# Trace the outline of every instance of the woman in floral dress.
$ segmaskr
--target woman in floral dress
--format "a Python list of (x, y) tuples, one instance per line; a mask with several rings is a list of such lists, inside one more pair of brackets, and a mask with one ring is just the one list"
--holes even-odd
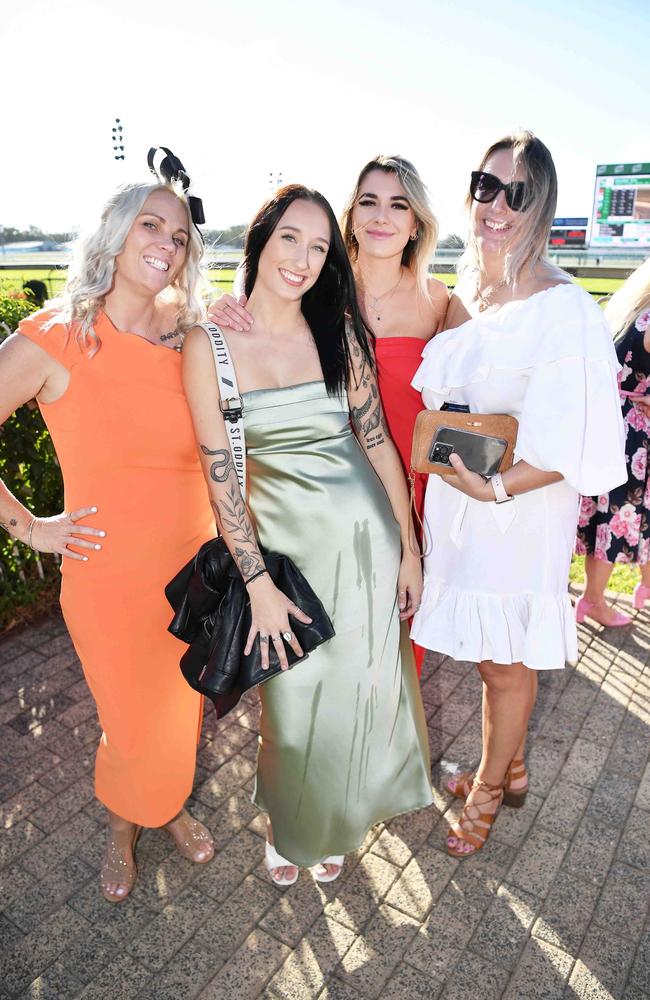
[(650, 257), (613, 297), (605, 313), (617, 338), (617, 355), (622, 367), (618, 377), (626, 435), (627, 483), (599, 497), (582, 497), (576, 547), (577, 554), (586, 556), (586, 589), (576, 608), (576, 617), (581, 622), (586, 615), (609, 628), (629, 625), (632, 619), (607, 605), (604, 594), (614, 563), (636, 563), (640, 566), (641, 579), (634, 591), (633, 605), (640, 610), (650, 596), (650, 472), (648, 458), (650, 434)]

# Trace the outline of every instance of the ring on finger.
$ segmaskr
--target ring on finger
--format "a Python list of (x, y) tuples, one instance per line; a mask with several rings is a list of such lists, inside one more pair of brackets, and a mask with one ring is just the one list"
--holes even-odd
[(277, 634), (273, 634), (271, 637), (274, 642), (279, 642), (280, 640), (280, 635), (279, 633)]
[(268, 642), (269, 636), (265, 634), (260, 633), (260, 642)]
[(286, 631), (282, 633), (282, 638), (288, 643), (289, 643), (293, 640), (293, 635), (291, 631)]

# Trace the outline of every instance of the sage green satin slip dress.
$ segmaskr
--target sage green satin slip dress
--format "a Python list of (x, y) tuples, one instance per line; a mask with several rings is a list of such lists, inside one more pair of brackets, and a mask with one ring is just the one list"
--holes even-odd
[(270, 815), (277, 852), (298, 866), (309, 866), (332, 854), (346, 854), (359, 846), (374, 823), (432, 803), (426, 724), (407, 631), (399, 622), (396, 591), (400, 560), (400, 534), (386, 492), (352, 431), (346, 398), (329, 397), (322, 380), (281, 388), (254, 391), (243, 394), (248, 471), (248, 502), (262, 546), (289, 555), (303, 572), (333, 620), (336, 636), (286, 673), (274, 677), (260, 687), (262, 707), (255, 802)]

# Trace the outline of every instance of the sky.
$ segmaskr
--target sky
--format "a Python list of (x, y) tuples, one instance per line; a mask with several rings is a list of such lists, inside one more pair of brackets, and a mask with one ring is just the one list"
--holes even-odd
[[(121, 182), (147, 179), (146, 152), (151, 145), (167, 145), (184, 161), (212, 229), (247, 222), (270, 192), (269, 175), (318, 187), (339, 213), (362, 165), (378, 153), (399, 153), (414, 162), (429, 189), (444, 234), (464, 231), (463, 203), (470, 175), (487, 145), (516, 127), (530, 127), (550, 148), (559, 174), (559, 216), (589, 216), (597, 163), (650, 161), (650, 69), (647, 58), (650, 6), (647, 0), (492, 0), (302, 0), (156, 0), (8, 0), (3, 6), (0, 40), (4, 127), (0, 157), (0, 225), (62, 230), (92, 225), (108, 195)], [(124, 123), (125, 161), (113, 161), (111, 129), (117, 116)]]

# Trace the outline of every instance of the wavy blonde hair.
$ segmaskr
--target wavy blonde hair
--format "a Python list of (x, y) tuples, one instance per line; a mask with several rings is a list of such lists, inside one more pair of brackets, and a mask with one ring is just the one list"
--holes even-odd
[[(556, 209), (557, 197), (557, 175), (552, 157), (546, 145), (530, 131), (524, 130), (507, 135), (489, 147), (482, 158), (478, 170), (483, 171), (490, 158), (496, 153), (503, 150), (511, 150), (513, 155), (513, 172), (521, 165), (530, 198), (528, 206), (521, 214), (521, 223), (514, 231), (512, 240), (506, 248), (504, 263), (504, 279), (515, 287), (524, 267), (534, 269), (539, 262), (547, 263), (548, 240)], [(480, 256), (477, 241), (470, 229), (467, 238), (465, 250), (457, 263), (458, 274), (479, 270)], [(470, 213), (473, 201), (469, 191), (465, 203)]]
[(187, 200), (182, 190), (172, 185), (157, 183), (132, 183), (119, 188), (104, 206), (98, 227), (76, 242), (74, 259), (69, 271), (67, 283), (61, 298), (53, 304), (59, 308), (49, 324), (62, 322), (76, 326), (75, 338), (80, 348), (93, 356), (102, 344), (93, 327), (94, 320), (113, 284), (117, 257), (121, 252), (129, 232), (149, 196), (157, 190), (168, 190), (181, 200), (187, 209), (189, 235), (185, 262), (177, 276), (161, 294), (165, 300), (177, 306), (177, 328), (182, 334), (202, 320), (205, 315), (203, 292), (206, 281), (200, 268), (204, 249), (200, 234), (192, 223)]
[(650, 256), (632, 274), (619, 290), (615, 293), (607, 304), (604, 313), (614, 334), (617, 339), (624, 334), (634, 320), (644, 311), (650, 308)]
[(417, 237), (414, 241), (409, 239), (402, 253), (402, 264), (410, 269), (415, 275), (418, 291), (428, 300), (430, 296), (428, 285), (429, 268), (438, 240), (439, 225), (431, 205), (428, 191), (415, 167), (411, 162), (400, 156), (378, 155), (364, 166), (360, 173), (355, 186), (344, 208), (340, 223), (349, 258), (354, 263), (358, 258), (359, 245), (353, 232), (352, 219), (353, 210), (365, 177), (374, 170), (395, 174), (404, 190), (417, 221)]

